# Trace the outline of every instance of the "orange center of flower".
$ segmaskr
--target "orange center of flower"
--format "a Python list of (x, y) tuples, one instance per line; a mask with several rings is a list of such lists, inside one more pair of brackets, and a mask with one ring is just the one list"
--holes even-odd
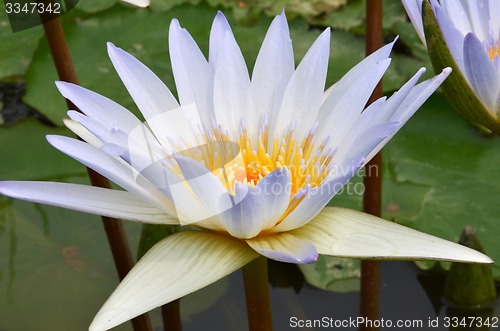
[(490, 60), (494, 60), (496, 56), (499, 56), (500, 58), (500, 45), (498, 41), (495, 41), (495, 42), (491, 44), (487, 47), (487, 51), (490, 58)]
[(291, 196), (308, 186), (313, 187), (319, 186), (328, 174), (327, 168), (332, 158), (323, 145), (317, 146), (314, 141), (314, 134), (310, 133), (299, 142), (295, 138), (294, 130), (290, 130), (280, 139), (275, 139), (268, 143), (268, 125), (264, 125), (258, 138), (257, 144), (253, 143), (244, 126), (240, 131), (238, 142), (233, 142), (225, 135), (221, 134), (219, 130), (214, 130), (209, 139), (204, 134), (203, 141), (204, 146), (208, 146), (209, 151), (198, 151), (189, 155), (203, 164), (219, 179), (229, 192), (233, 193), (236, 182), (245, 184), (254, 187), (267, 175), (277, 169), (286, 169), (291, 177)]
[[(290, 129), (279, 138), (269, 140), (268, 125), (264, 124), (256, 140), (252, 140), (244, 126), (240, 128), (237, 142), (231, 140), (228, 135), (222, 134), (220, 129), (215, 129), (198, 135), (196, 147), (184, 149), (178, 153), (197, 161), (204, 165), (211, 173), (217, 177), (230, 194), (235, 194), (236, 183), (242, 183), (254, 188), (265, 176), (278, 169), (285, 170), (290, 178), (290, 183), (285, 187), (276, 187), (275, 184), (262, 186), (261, 189), (276, 193), (285, 191), (290, 192), (290, 201), (287, 209), (282, 216), (281, 220), (295, 209), (306, 196), (306, 192), (312, 188), (320, 186), (327, 177), (330, 171), (329, 167), (332, 157), (332, 149), (316, 142), (313, 129), (298, 142), (294, 129)], [(175, 162), (168, 164), (171, 171), (178, 174), (182, 179), (182, 172)]]

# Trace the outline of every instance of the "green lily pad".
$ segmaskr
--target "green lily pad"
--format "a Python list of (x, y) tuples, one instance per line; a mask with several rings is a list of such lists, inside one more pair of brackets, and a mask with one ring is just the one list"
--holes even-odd
[(39, 122), (32, 118), (28, 118), (20, 121), (11, 126), (4, 126), (0, 127), (0, 168), (1, 180), (49, 180), (55, 178), (62, 178), (74, 175), (82, 175), (86, 173), (84, 166), (52, 147), (45, 139), (46, 134), (71, 135), (67, 129), (59, 128), (51, 128)]
[(308, 283), (318, 288), (330, 291), (341, 292), (358, 291), (360, 286), (359, 282), (361, 261), (347, 258), (340, 258), (328, 256), (319, 256), (318, 260), (312, 264), (299, 265), (300, 270), (303, 272), (305, 279)]
[(114, 6), (119, 0), (80, 0), (75, 8), (82, 11), (90, 13), (94, 13), (108, 9)]
[(0, 12), (0, 54), (1, 58), (0, 65), (0, 80), (4, 81), (17, 79), (18, 77), (23, 76), (31, 62), (33, 54), (38, 45), (39, 41), (43, 34), (43, 30), (42, 27), (36, 27), (15, 33), (12, 32), (6, 12), (2, 9)]
[[(0, 290), (3, 294), (0, 298), (0, 328), (7, 330), (21, 330), (32, 331), (48, 328), (52, 330), (70, 330), (84, 327), (89, 325), (95, 314), (118, 283), (117, 276), (101, 223), (98, 217), (76, 212), (9, 199), (2, 197), (0, 201), (0, 284)], [(131, 244), (136, 244), (139, 230), (128, 223), (127, 228)], [(131, 330), (130, 325), (126, 324), (116, 330)]]
[(196, 5), (200, 3), (201, 0), (153, 0), (150, 5), (150, 9), (157, 11), (166, 11), (170, 10), (175, 7), (181, 5), (188, 3), (192, 5)]

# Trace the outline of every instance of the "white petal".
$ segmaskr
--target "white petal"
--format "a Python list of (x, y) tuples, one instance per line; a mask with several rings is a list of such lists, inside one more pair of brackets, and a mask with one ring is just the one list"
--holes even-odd
[(372, 124), (368, 119), (375, 117), (367, 115), (374, 115), (374, 111), (369, 114), (362, 114), (351, 134), (347, 135), (341, 143), (339, 148), (332, 158), (331, 162), (334, 164), (344, 164), (345, 160), (355, 160), (364, 159), (365, 163), (369, 161), (374, 149), (378, 146), (401, 125), (399, 122), (390, 122), (379, 124)]
[(254, 142), (257, 137), (256, 133), (266, 113), (269, 115), (273, 113), (273, 109), (279, 109), (285, 89), (294, 71), (294, 58), (291, 40), (285, 14), (283, 13), (275, 17), (270, 26), (258, 55), (253, 71), (251, 85), (254, 108), (251, 112), (245, 115), (247, 126), (250, 132), (255, 132), (255, 136), (251, 137)]
[(266, 257), (277, 261), (290, 263), (301, 264), (312, 263), (317, 260), (318, 254), (315, 246), (308, 241), (299, 238), (289, 233), (282, 233), (278, 234), (265, 236), (247, 240), (247, 243), (258, 253)]
[(103, 142), (101, 141), (94, 135), (82, 125), (79, 123), (69, 119), (63, 119), (65, 126), (69, 129), (79, 137), (91, 145), (95, 147), (100, 148), (103, 144)]
[(211, 119), (215, 118), (213, 108), (213, 71), (206, 59), (191, 36), (185, 29), (181, 28), (178, 21), (175, 19), (170, 23), (169, 36), (169, 50), (172, 67), (180, 103), (184, 106), (194, 105), (198, 108), (204, 124), (205, 129), (211, 128)]
[[(375, 154), (379, 152), (382, 148), (403, 126), (422, 105), (429, 97), (442, 83), (449, 75), (451, 72), (451, 68), (444, 68), (442, 73), (429, 80), (423, 82), (412, 88), (410, 92), (397, 108), (395, 111), (387, 108), (396, 107), (395, 103), (389, 103), (391, 97), (387, 102), (387, 107), (384, 105), (383, 113), (393, 114), (387, 119), (391, 121), (396, 121), (399, 123), (395, 129), (375, 147), (371, 151), (366, 157), (366, 162), (368, 162)], [(392, 97), (399, 97), (396, 94)]]
[[(167, 157), (164, 150), (160, 146), (156, 139), (150, 132), (146, 126), (142, 124), (127, 134), (120, 130), (110, 130), (102, 123), (97, 122), (90, 118), (80, 113), (73, 111), (68, 111), (68, 117), (82, 125), (87, 132), (69, 122), (67, 124), (72, 126), (76, 133), (91, 145), (100, 149), (113, 157), (119, 157), (130, 165), (144, 176), (153, 182), (158, 183), (160, 179), (165, 178), (168, 171), (161, 162)], [(159, 188), (169, 197), (171, 197), (167, 185)]]
[(64, 82), (56, 82), (56, 85), (62, 95), (74, 104), (86, 115), (98, 123), (105, 125), (110, 130), (115, 129), (119, 129), (126, 133), (127, 133), (141, 125), (141, 122), (129, 111), (125, 108), (111, 100), (91, 91), (77, 85)]
[[(472, 31), (472, 26), (468, 15), (467, 14), (467, 8), (462, 5), (465, 4), (461, 1), (455, 1), (453, 0), (449, 1), (442, 1), (441, 6), (437, 5), (437, 0), (433, 4), (434, 13), (435, 12), (437, 18), (440, 11), (444, 14), (443, 17), (445, 16), (453, 21), (453, 25), (461, 32), (463, 36), (468, 32)], [(440, 26), (442, 26), (441, 22), (438, 21)]]
[[(303, 136), (313, 125), (316, 121), (325, 88), (326, 75), (327, 71), (330, 47), (330, 29), (326, 29), (317, 39), (308, 51), (292, 76), (286, 88), (280, 110), (278, 114), (272, 114), (272, 118), (270, 118), (270, 137), (281, 136), (290, 125), (294, 122), (296, 123), (296, 129), (297, 139), (301, 140)], [(273, 122), (277, 124), (273, 129)], [(272, 138), (268, 144), (272, 144)]]
[(500, 31), (500, 19), (498, 19), (500, 16), (500, 2), (496, 0), (489, 0), (489, 17), (491, 25), (493, 36), (494, 39), (498, 40)]
[(172, 196), (181, 224), (193, 224), (202, 227), (207, 227), (211, 228), (212, 218), (217, 215), (233, 207), (235, 202), (217, 177), (213, 174), (204, 166), (195, 160), (177, 155), (176, 160), (182, 171), (184, 177), (182, 181), (176, 178), (169, 178), (169, 183)]
[(330, 178), (323, 184), (319, 187), (314, 188), (305, 193), (305, 197), (293, 211), (285, 217), (285, 219), (278, 225), (271, 229), (271, 233), (288, 231), (302, 227), (314, 218), (325, 206), (332, 198), (336, 194), (340, 191), (343, 187), (356, 173), (360, 168), (363, 163), (362, 159), (357, 161), (343, 164), (338, 166), (330, 171)]
[(237, 183), (236, 188), (237, 198), (241, 193), (238, 191), (242, 190), (245, 195), (243, 199), (239, 198), (240, 201), (232, 208), (222, 213), (221, 217), (225, 225), (226, 229), (232, 236), (245, 239), (252, 238), (259, 234), (263, 230), (268, 229), (275, 225), (286, 210), (290, 199), (291, 181), (289, 172), (285, 169), (277, 169), (260, 180), (258, 184), (253, 188), (245, 184)]
[(19, 199), (85, 212), (98, 215), (130, 220), (136, 220), (147, 223), (162, 224), (178, 224), (178, 220), (166, 214), (159, 209), (138, 198), (132, 194), (128, 192), (75, 184), (48, 182), (33, 182), (25, 181), (21, 182), (9, 181), (0, 182), (0, 194)]
[(47, 139), (54, 147), (114, 182), (123, 188), (142, 197), (158, 208), (174, 216), (172, 203), (163, 193), (158, 190), (158, 186), (168, 187), (168, 183), (155, 182), (154, 185), (126, 163), (112, 157), (92, 146), (83, 142), (68, 137), (48, 135)]
[[(120, 134), (120, 131), (108, 130), (103, 123), (97, 122), (89, 117), (81, 113), (74, 111), (68, 111), (68, 116), (74, 121), (82, 125), (89, 131), (97, 138), (103, 143), (110, 143), (117, 144), (124, 147), (128, 147), (128, 140), (126, 134)], [(113, 134), (117, 132), (119, 134)]]
[[(463, 28), (459, 28), (455, 26), (461, 24), (457, 22), (457, 16), (450, 16), (443, 10), (441, 6), (434, 6), (434, 12), (440, 28), (447, 45), (455, 61), (463, 73), (464, 69), (463, 48), (463, 40), (465, 35), (469, 30)], [(467, 20), (464, 24), (469, 24)], [(449, 2), (455, 2), (454, 0)]]
[(496, 104), (499, 88), (497, 72), (484, 48), (484, 47), (480, 40), (473, 34), (471, 32), (465, 36), (464, 43), (464, 58), (465, 72), (468, 81), (478, 97), (485, 105), (488, 109), (493, 109)]
[(426, 43), (422, 18), (422, 4), (423, 0), (402, 0), (402, 3), (415, 29), (423, 44), (426, 45)]
[(150, 310), (198, 290), (226, 276), (242, 267), (257, 257), (258, 255), (244, 244), (222, 236), (199, 231), (186, 231), (172, 235), (161, 241), (148, 251), (119, 285), (94, 318), (89, 330), (106, 330), (118, 325)]
[[(363, 110), (371, 92), (371, 86), (375, 86), (379, 79), (377, 73), (382, 74), (389, 63), (387, 60), (391, 50), (396, 40), (381, 48), (370, 55), (354, 67), (335, 84), (329, 90), (328, 96), (323, 101), (318, 117), (318, 127), (316, 133), (319, 137), (318, 141), (322, 141), (323, 137), (330, 136), (329, 144), (335, 148), (337, 147), (355, 122), (358, 116)], [(358, 86), (362, 89), (363, 93), (360, 95), (356, 95)], [(367, 81), (366, 73), (372, 73), (369, 83)], [(331, 127), (337, 128), (332, 132)]]
[[(385, 60), (388, 59), (393, 46), (397, 39), (394, 40), (394, 41), (382, 47), (368, 56), (346, 73), (336, 84), (331, 87), (327, 98), (333, 100), (340, 100), (345, 93), (353, 86), (363, 81), (365, 73)], [(330, 114), (331, 104), (324, 102), (321, 110), (318, 116), (318, 120), (321, 124)]]
[(232, 33), (231, 29), (224, 14), (220, 11), (218, 11), (212, 25), (210, 33), (209, 46), (209, 63), (213, 66), (215, 66), (218, 60), (218, 56), (220, 48), (220, 43), (222, 43), (225, 38), (227, 32)]
[(489, 28), (489, 5), (487, 0), (477, 0), (473, 1), (467, 1), (469, 15), (470, 17), (470, 22), (472, 26), (472, 30), (477, 37), (481, 40), (487, 40), (488, 36)]
[[(250, 80), (246, 64), (240, 49), (230, 29), (224, 29), (217, 38), (217, 42), (215, 42), (216, 54), (212, 56), (212, 44), (210, 47), (211, 54), (210, 63), (214, 69), (214, 110), (216, 118), (216, 122), (235, 139), (238, 131), (241, 118), (253, 108), (251, 104), (250, 93)], [(216, 56), (214, 62), (211, 60)]]
[(493, 263), (489, 257), (472, 249), (381, 219), (371, 215), (348, 209), (327, 207), (313, 220), (303, 227), (292, 232), (296, 236), (312, 242), (321, 254), (343, 257), (384, 259), (398, 259), (441, 260), (486, 263)]
[[(327, 112), (330, 114), (320, 122), (317, 129), (318, 141), (323, 141), (325, 136), (329, 136), (328, 145), (336, 149), (347, 134), (352, 134), (352, 129), (355, 125), (360, 113), (361, 113), (374, 89), (384, 74), (391, 62), (391, 59), (385, 59), (366, 69), (364, 75), (357, 81), (351, 81), (351, 85), (341, 96), (334, 92), (325, 100), (321, 108), (321, 112)], [(332, 130), (333, 126), (336, 130)]]
[[(377, 123), (381, 123), (385, 121), (397, 121), (401, 119), (392, 116), (397, 112), (398, 108), (404, 100), (405, 100), (416, 85), (421, 77), (426, 71), (426, 68), (420, 68), (414, 76), (407, 82), (397, 91), (383, 103), (382, 109), (378, 109), (374, 110), (377, 114)], [(365, 112), (370, 110), (368, 108)]]
[(179, 104), (170, 91), (164, 84), (152, 71), (130, 54), (119, 48), (115, 47), (112, 43), (108, 43), (108, 53), (111, 60), (122, 81), (151, 128), (160, 142), (167, 145), (166, 138), (166, 134), (170, 131), (162, 125), (166, 123), (165, 118), (168, 114), (167, 111), (179, 108)]

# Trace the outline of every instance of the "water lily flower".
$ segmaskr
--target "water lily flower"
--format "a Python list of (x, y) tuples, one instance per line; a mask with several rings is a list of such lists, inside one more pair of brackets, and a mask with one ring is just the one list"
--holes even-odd
[(325, 92), (325, 86), (330, 44), (330, 30), (326, 29), (317, 39), (296, 68), (288, 27), (284, 13), (274, 19), (267, 33), (250, 77), (243, 57), (224, 15), (219, 12), (216, 16), (210, 33), (210, 54), (207, 60), (187, 31), (174, 18), (169, 29), (169, 49), (178, 96), (178, 101), (156, 75), (127, 52), (109, 43), (108, 52), (116, 70), (146, 120), (145, 124), (117, 103), (81, 87), (63, 82), (56, 83), (60, 92), (84, 113), (69, 111), (66, 125), (84, 141), (53, 135), (46, 137), (54, 147), (110, 179), (125, 190), (108, 189), (65, 183), (0, 181), (0, 193), (12, 197), (96, 214), (149, 223), (189, 225), (189, 229), (170, 236), (156, 244), (135, 266), (103, 306), (92, 323), (90, 330), (108, 329), (150, 310), (202, 288), (235, 271), (259, 256), (291, 263), (313, 263), (319, 254), (361, 258), (417, 259), (441, 259), (488, 263), (492, 261), (483, 254), (459, 245), (356, 211), (325, 206), (342, 187), (403, 125), (450, 73), (449, 68), (430, 80), (417, 84), (425, 69), (421, 69), (391, 98), (381, 98), (363, 111), (369, 97), (391, 62), (388, 57), (394, 42), (383, 47), (365, 59)]
[(453, 72), (450, 77), (443, 85), (443, 89), (450, 102), (459, 113), (469, 120), (487, 128), (500, 136), (500, 4), (494, 0), (463, 1), (449, 0), (432, 0), (428, 1), (418, 0), (401, 0), (419, 36), (428, 49), (434, 67), (437, 71), (446, 66), (453, 67)]

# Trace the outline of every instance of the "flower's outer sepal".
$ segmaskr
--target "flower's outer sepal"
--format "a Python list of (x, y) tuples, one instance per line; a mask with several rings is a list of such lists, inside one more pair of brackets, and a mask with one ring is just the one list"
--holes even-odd
[(168, 303), (213, 283), (218, 280), (239, 269), (257, 257), (259, 255), (245, 244), (223, 236), (202, 231), (184, 231), (165, 238), (150, 249), (122, 281), (95, 317), (89, 329), (90, 331), (107, 330), (161, 305)]
[(316, 217), (304, 226), (288, 233), (306, 241), (313, 243), (320, 254), (342, 257), (346, 257), (366, 259), (380, 259), (431, 260), (439, 260), (484, 263), (494, 263), (492, 259), (482, 253), (461, 245), (399, 225), (365, 213), (349, 209), (334, 207), (325, 207)]

